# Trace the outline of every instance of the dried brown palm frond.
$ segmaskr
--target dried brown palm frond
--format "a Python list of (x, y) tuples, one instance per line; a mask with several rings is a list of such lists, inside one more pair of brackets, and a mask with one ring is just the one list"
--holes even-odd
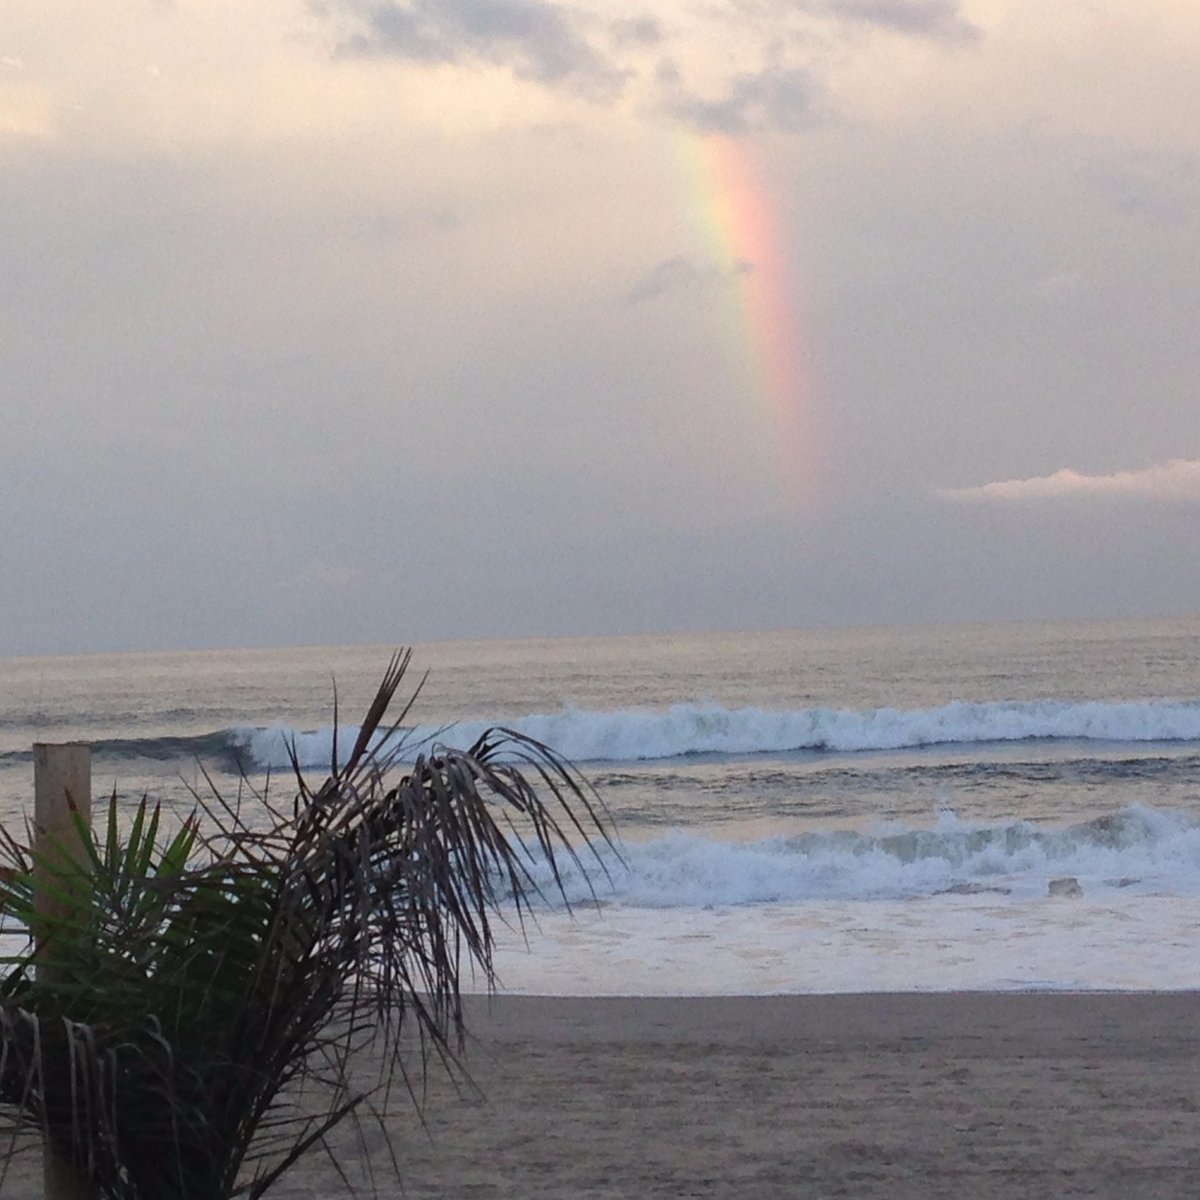
[[(410, 659), (405, 653), (392, 661), (349, 755), (315, 791), (299, 775), (296, 799), (283, 808), (262, 793), (227, 802), (214, 790), (170, 839), (160, 839), (160, 813), (143, 802), (127, 835), (120, 835), (114, 795), (103, 839), (83, 829), (89, 874), (85, 885), (41, 862), (71, 901), (68, 914), (38, 925), (42, 948), (8, 959), (0, 987), (0, 1110), (15, 1129), (39, 1133), (86, 1176), (104, 1200), (219, 1200), (236, 1195), (261, 1196), (303, 1155), (328, 1146), (326, 1135), (340, 1122), (383, 1113), (413, 1049), (421, 1069), (432, 1055), (452, 1065), (463, 1028), (462, 990), (468, 970), (493, 981), (494, 923), (506, 898), (522, 917), (537, 887), (529, 865), (543, 857), (564, 901), (559, 863), (603, 868), (596, 847), (611, 840), (596, 798), (577, 772), (545, 746), (509, 730), (491, 730), (466, 751), (434, 746), (399, 773), (393, 768), (400, 724), (385, 721)], [(9, 838), (0, 849), (14, 875), (0, 881), (0, 905), (20, 921), (33, 923), (32, 852)], [(364, 1088), (355, 1079), (353, 1061), (368, 1048), (379, 1058), (379, 1074)], [(38, 958), (52, 945), (54, 971), (37, 973)]]

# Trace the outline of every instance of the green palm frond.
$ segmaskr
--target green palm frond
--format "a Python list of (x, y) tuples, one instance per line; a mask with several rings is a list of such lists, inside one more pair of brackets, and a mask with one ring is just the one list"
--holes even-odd
[[(384, 723), (410, 660), (393, 658), (348, 757), (313, 791), (296, 769), (296, 798), (284, 807), (263, 793), (230, 803), (215, 790), (196, 797), (196, 812), (166, 838), (159, 808), (143, 802), (122, 834), (115, 792), (109, 802), (102, 837), (81, 824), (86, 871), (63, 870), (61, 859), (0, 837), (0, 854), (13, 873), (0, 881), (0, 911), (38, 934), (38, 947), (0, 962), (0, 1111), (15, 1129), (37, 1132), (86, 1174), (103, 1200), (217, 1200), (236, 1195), (261, 1196), (304, 1154), (323, 1145), (332, 1127), (386, 1106), (397, 1074), (408, 1080), (407, 1050), (453, 1065), (462, 1034), (461, 993), (468, 971), (493, 981), (494, 918), (506, 897), (522, 919), (536, 890), (530, 853), (544, 857), (564, 901), (560, 861), (603, 868), (596, 846), (611, 842), (602, 808), (586, 782), (548, 747), (507, 729), (488, 732), (467, 751), (431, 745), (400, 773), (395, 763), (404, 717)], [(50, 918), (34, 909), (33, 869), (61, 893), (63, 915)], [(355, 1084), (353, 1061), (368, 1045), (381, 1063), (378, 1078), (366, 1089)]]

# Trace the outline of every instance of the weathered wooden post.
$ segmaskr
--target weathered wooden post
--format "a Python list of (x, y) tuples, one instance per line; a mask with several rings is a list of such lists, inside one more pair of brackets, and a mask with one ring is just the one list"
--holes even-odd
[[(91, 818), (91, 751), (89, 746), (77, 743), (55, 744), (38, 743), (33, 746), (35, 774), (35, 848), (39, 853), (34, 873), (35, 909), (38, 914), (57, 916), (69, 911), (70, 897), (63, 894), (61, 877), (57, 889), (38, 886), (42, 879), (65, 866), (69, 869), (89, 870), (78, 826), (72, 814), (76, 811), (89, 825)], [(55, 1155), (48, 1143), (44, 1148), (44, 1200), (90, 1200), (92, 1193), (87, 1181), (74, 1166)], [(36, 967), (42, 978), (52, 978), (55, 967), (52, 941)], [(35, 926), (34, 936), (40, 940), (41, 935)]]

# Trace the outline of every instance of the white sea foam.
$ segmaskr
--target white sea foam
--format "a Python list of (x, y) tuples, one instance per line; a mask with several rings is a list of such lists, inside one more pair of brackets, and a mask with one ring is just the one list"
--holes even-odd
[[(515, 992), (587, 995), (619, 994), (694, 995), (962, 990), (1167, 990), (1200, 988), (1194, 933), (1200, 920), (1200, 818), (1133, 805), (1113, 816), (1054, 830), (1019, 821), (976, 826), (944, 813), (930, 829), (881, 829), (869, 834), (828, 833), (735, 844), (683, 833), (623, 847), (624, 864), (610, 863), (611, 885), (597, 884), (598, 905), (589, 904), (587, 883), (575, 872), (566, 878), (574, 915), (552, 909), (540, 914), (528, 942), (514, 935), (502, 938), (496, 962), (503, 987)], [(1049, 897), (1048, 881), (1065, 874), (1080, 880), (1082, 898)], [(540, 862), (534, 873), (548, 894), (554, 885)]]
[[(1151, 700), (1108, 703), (1041, 700), (1029, 702), (951, 703), (937, 708), (910, 710), (887, 708), (860, 710), (821, 708), (775, 711), (753, 708), (731, 709), (714, 704), (677, 704), (664, 711), (630, 709), (596, 712), (568, 708), (556, 714), (533, 714), (501, 723), (547, 744), (572, 761), (643, 761), (706, 753), (745, 754), (814, 750), (847, 752), (900, 749), (934, 745), (1064, 739), (1121, 742), (1200, 741), (1200, 700)], [(279, 769), (289, 766), (292, 746), (302, 766), (321, 769), (331, 763), (334, 729), (304, 731), (274, 726), (266, 728), (238, 727), (228, 736), (253, 767)], [(411, 732), (407, 742), (415, 747), (432, 737), (466, 748), (494, 722), (464, 721), (447, 728), (423, 727)], [(338, 738), (344, 756), (359, 730), (344, 726)]]
[[(621, 847), (621, 861), (606, 855), (607, 882), (591, 871), (598, 899), (641, 908), (712, 908), (817, 901), (915, 900), (957, 892), (1020, 899), (1047, 895), (1048, 880), (1064, 875), (1079, 878), (1085, 894), (1151, 893), (1200, 897), (1200, 817), (1133, 805), (1119, 813), (1063, 828), (1049, 828), (1022, 821), (987, 824), (966, 823), (947, 811), (929, 828), (888, 827), (871, 832), (829, 831), (735, 843), (682, 831)], [(592, 893), (581, 871), (566, 871), (567, 898), (573, 903), (585, 903)], [(555, 892), (554, 880), (541, 858), (534, 858), (533, 876), (548, 896)]]

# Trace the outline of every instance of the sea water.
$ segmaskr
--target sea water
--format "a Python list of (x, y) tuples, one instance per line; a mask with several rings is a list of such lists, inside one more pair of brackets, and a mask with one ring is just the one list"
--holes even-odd
[[(509, 726), (544, 741), (578, 764), (604, 798), (620, 843), (564, 877), (570, 910), (539, 903), (530, 920), (503, 933), (497, 959), (501, 985), (510, 991), (570, 994), (711, 994), (977, 988), (1179, 989), (1200, 987), (1200, 619), (1111, 623), (1025, 624), (445, 643), (416, 646), (410, 681), (427, 676), (411, 718), (411, 738), (465, 746), (492, 723)], [(0, 821), (20, 832), (32, 791), (32, 742), (82, 740), (94, 745), (93, 792), (131, 808), (144, 793), (182, 814), (210, 786), (234, 795), (243, 775), (277, 795), (289, 792), (292, 753), (318, 782), (333, 754), (335, 696), (343, 754), (389, 658), (391, 647), (354, 646), (0, 660)], [(1050, 896), (1049, 883), (1076, 878), (1082, 896)], [(535, 856), (531, 869), (549, 886), (548, 867)]]

